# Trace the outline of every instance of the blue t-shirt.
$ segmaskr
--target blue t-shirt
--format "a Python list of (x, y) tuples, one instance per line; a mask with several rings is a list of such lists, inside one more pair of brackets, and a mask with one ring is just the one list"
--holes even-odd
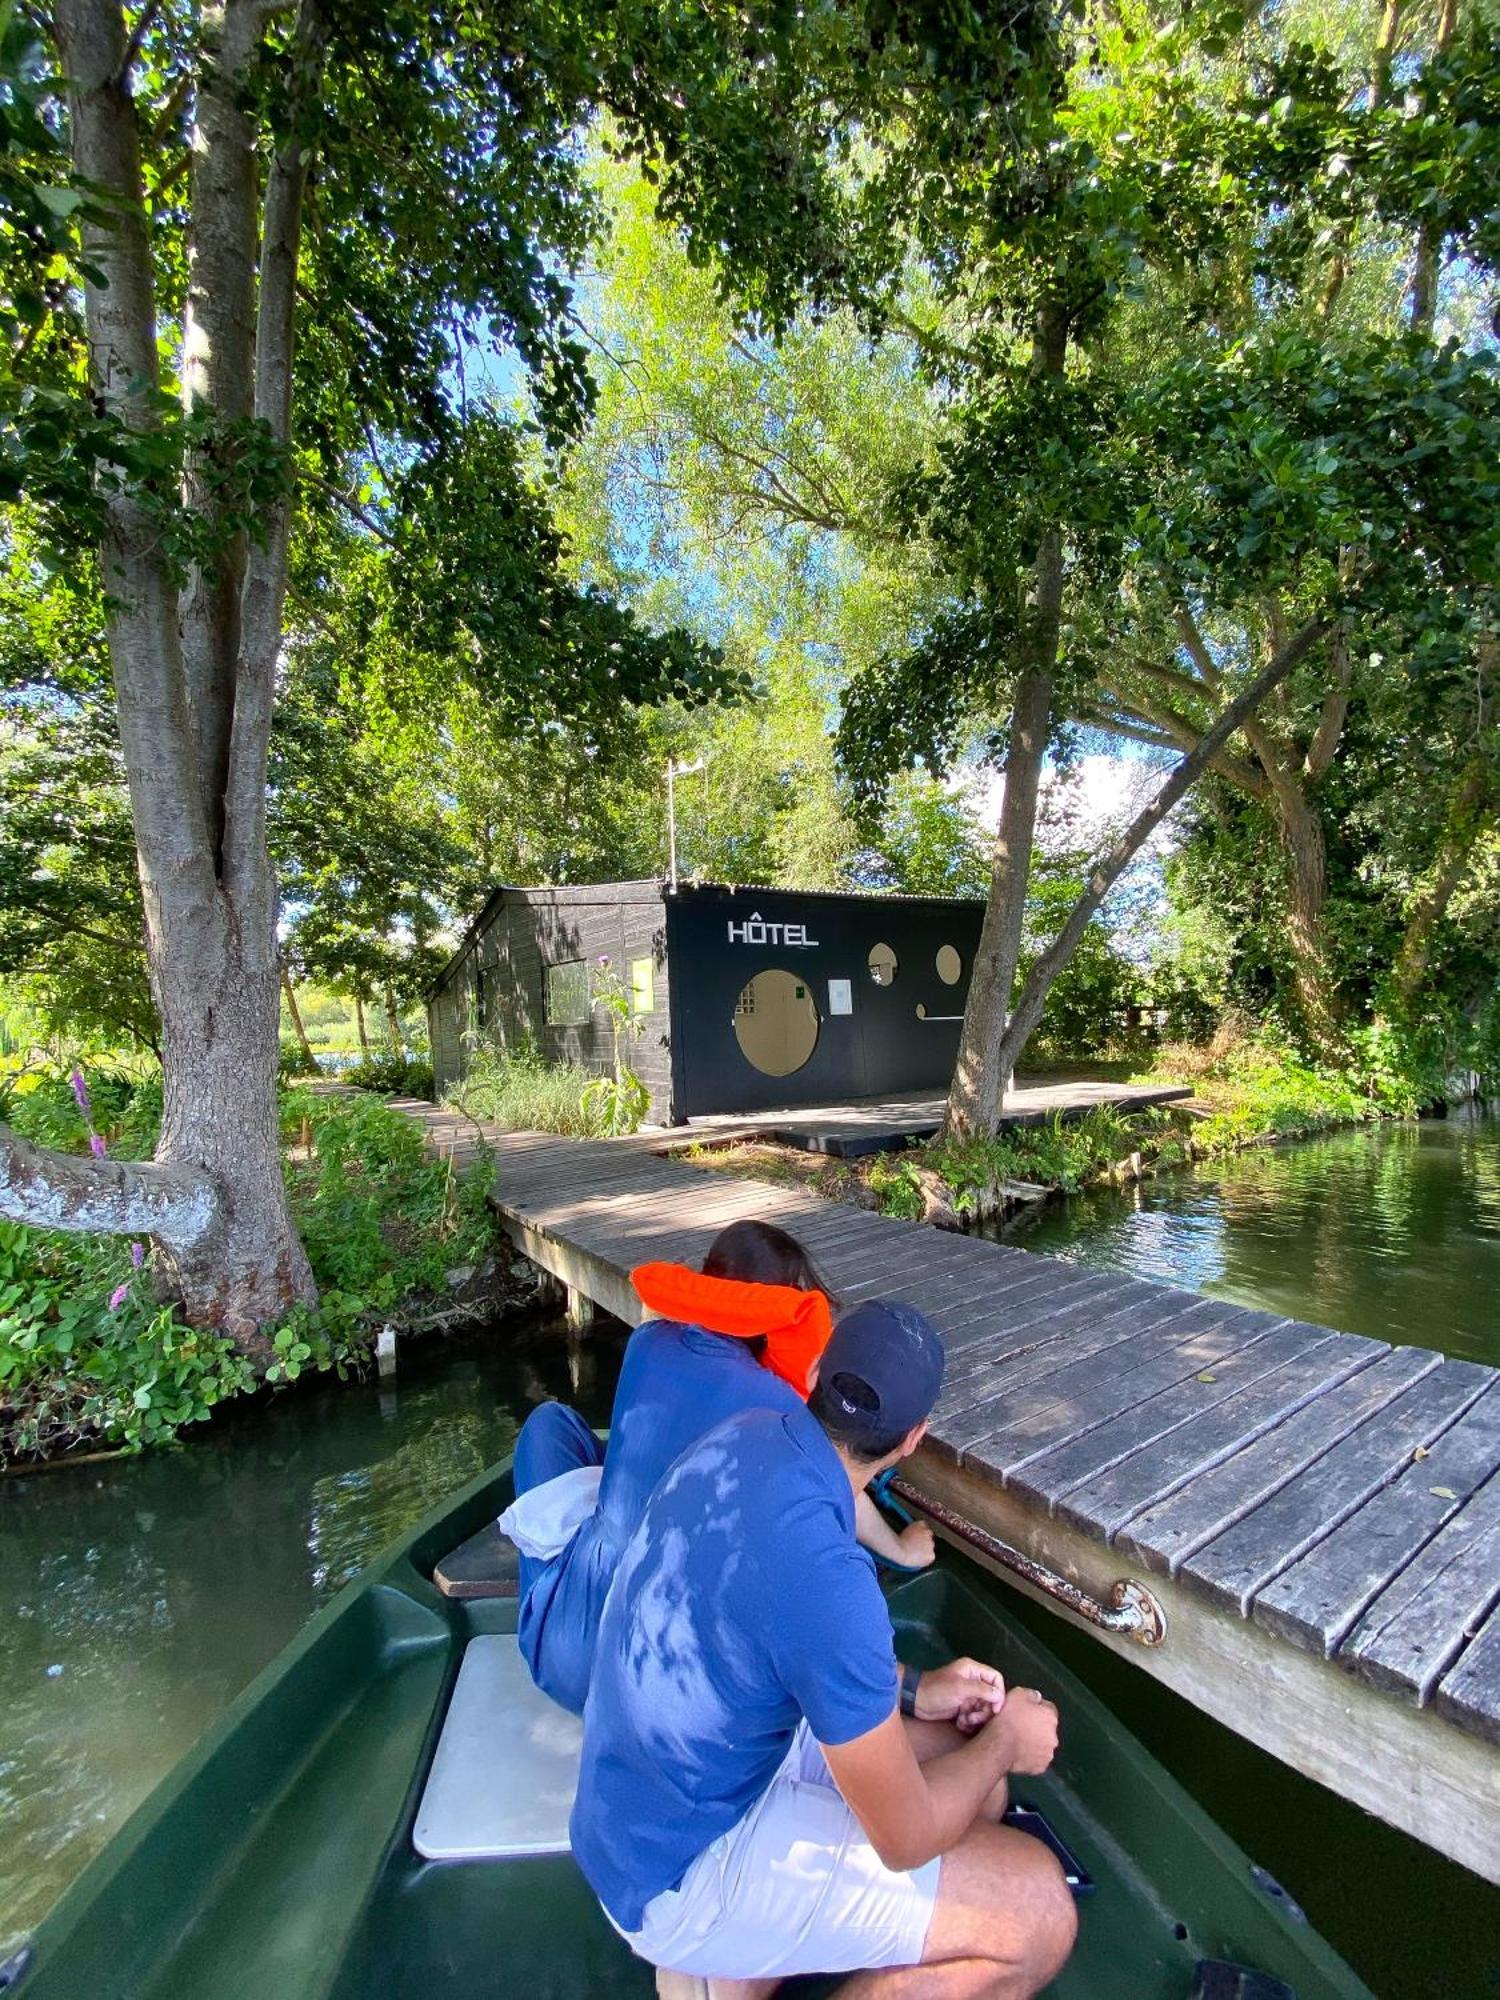
[(537, 1685), (574, 1714), (583, 1711), (602, 1607), (617, 1565), (660, 1478), (687, 1447), (718, 1423), (745, 1410), (792, 1411), (804, 1407), (792, 1388), (760, 1364), (744, 1340), (657, 1319), (640, 1325), (627, 1344), (615, 1397), (597, 1510), (527, 1593), (518, 1621), (518, 1640)]
[(815, 1419), (799, 1404), (793, 1412), (748, 1412), (715, 1428), (685, 1452), (658, 1486), (623, 1557), (604, 1610), (586, 1709), (580, 1780), (571, 1823), (573, 1856), (619, 1926), (637, 1931), (651, 1898), (679, 1885), (694, 1859), (743, 1817), (773, 1779), (804, 1716), (820, 1744), (842, 1745), (881, 1725), (895, 1709), (898, 1679), (890, 1620), (871, 1559), (856, 1543), (853, 1495), (841, 1462)]

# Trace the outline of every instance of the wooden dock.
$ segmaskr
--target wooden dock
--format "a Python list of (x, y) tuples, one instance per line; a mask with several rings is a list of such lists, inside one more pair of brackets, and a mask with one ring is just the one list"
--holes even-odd
[[(855, 1100), (844, 1105), (802, 1106), (773, 1111), (697, 1116), (670, 1134), (674, 1144), (684, 1133), (718, 1145), (738, 1139), (758, 1139), (836, 1158), (854, 1158), (878, 1151), (895, 1150), (911, 1141), (930, 1138), (939, 1130), (946, 1112), (946, 1098), (929, 1094)], [(1018, 1083), (1007, 1094), (1003, 1127), (1035, 1127), (1057, 1118), (1076, 1120), (1101, 1107), (1125, 1113), (1191, 1099), (1191, 1088), (1136, 1085), (1086, 1079), (1035, 1080)]]
[(441, 1149), (463, 1159), (484, 1137), (498, 1156), (495, 1206), (515, 1243), (574, 1293), (632, 1324), (642, 1315), (626, 1274), (649, 1258), (698, 1259), (717, 1230), (743, 1216), (778, 1222), (805, 1243), (843, 1299), (899, 1295), (929, 1314), (947, 1341), (949, 1370), (928, 1443), (904, 1473), (926, 1497), (1101, 1597), (1127, 1575), (1145, 1584), (1167, 1614), (1167, 1639), (1148, 1649), (1120, 1637), (1094, 1636), (1272, 1754), (1493, 1881), (1500, 1882), (1500, 1372), (1415, 1347), (1400, 1347), (831, 1203), (812, 1195), (659, 1158), (650, 1138), (593, 1142), (486, 1132), (447, 1109), (403, 1101)]

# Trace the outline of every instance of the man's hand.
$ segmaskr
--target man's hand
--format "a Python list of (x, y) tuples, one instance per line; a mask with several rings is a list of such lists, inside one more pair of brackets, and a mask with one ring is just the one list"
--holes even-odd
[[(1059, 1713), (1056, 1706), (1035, 1689), (1011, 1688), (1005, 1698), (1003, 1709), (985, 1727), (1009, 1738), (1007, 1771), (1027, 1775), (1039, 1775), (1046, 1771), (1055, 1756), (1059, 1740)], [(918, 1694), (919, 1712), (921, 1691), (920, 1685)]]
[(972, 1733), (1000, 1714), (1007, 1701), (1004, 1679), (995, 1668), (969, 1658), (959, 1658), (940, 1668), (923, 1672), (916, 1688), (915, 1715), (922, 1720), (952, 1721), (965, 1734)]
[(914, 1568), (922, 1568), (934, 1563), (936, 1555), (936, 1545), (932, 1530), (924, 1521), (913, 1521), (902, 1530), (897, 1538), (900, 1550), (900, 1560), (904, 1565)]

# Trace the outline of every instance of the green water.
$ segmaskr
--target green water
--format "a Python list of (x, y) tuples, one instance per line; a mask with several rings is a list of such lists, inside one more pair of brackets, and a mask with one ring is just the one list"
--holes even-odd
[(322, 1384), (245, 1409), (186, 1446), (133, 1458), (0, 1481), (0, 1958), (5, 1957), (135, 1806), (309, 1617), (412, 1521), (511, 1449), (520, 1420), (535, 1401), (556, 1395), (579, 1403), (593, 1422), (607, 1421), (619, 1341), (597, 1340), (583, 1358), (594, 1383), (578, 1384), (558, 1327), (514, 1328), (414, 1357), (395, 1387)]
[[(411, 1358), (394, 1390), (330, 1385), (257, 1403), (175, 1451), (0, 1482), (0, 1958), (25, 1934), (137, 1803), (312, 1612), (417, 1516), (510, 1448), (524, 1411), (548, 1394), (578, 1401), (593, 1421), (606, 1420), (620, 1339), (596, 1334), (571, 1368), (560, 1328), (511, 1326)], [(1027, 1240), (1057, 1256), (1085, 1258), (1386, 1338), (1417, 1340), (1500, 1363), (1500, 1121), (1452, 1121), (1331, 1138), (1145, 1184), (1125, 1195), (1083, 1198), (1045, 1219)], [(1255, 1858), (1274, 1871), (1383, 2000), (1500, 2000), (1500, 1893), (1296, 1776), (1041, 1611), (1022, 1610)]]
[(1115, 1269), (1401, 1344), (1420, 1344), (1500, 1366), (1500, 1117), (1465, 1111), (1447, 1118), (1344, 1132), (1293, 1145), (1259, 1149), (1117, 1190), (1090, 1192), (1048, 1210), (1015, 1241), (1048, 1255)]

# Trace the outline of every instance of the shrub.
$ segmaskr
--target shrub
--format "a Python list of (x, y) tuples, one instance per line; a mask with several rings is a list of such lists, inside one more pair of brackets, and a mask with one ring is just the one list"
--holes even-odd
[(390, 1054), (365, 1058), (342, 1071), (340, 1080), (351, 1087), (387, 1095), (417, 1097), (432, 1100), (435, 1093), (434, 1068), (429, 1061)]
[[(144, 1245), (0, 1223), (0, 1456), (42, 1454), (91, 1440), (137, 1447), (166, 1440), (185, 1424), (205, 1419), (220, 1401), (257, 1385), (251, 1366), (223, 1336), (190, 1328), (153, 1296)], [(464, 1173), (427, 1153), (417, 1125), (373, 1095), (303, 1091), (283, 1095), (283, 1133), (289, 1141), (310, 1140), (308, 1152), (287, 1162), (288, 1192), (322, 1294), (316, 1310), (298, 1309), (273, 1335), (276, 1354), (266, 1378), (276, 1384), (317, 1368), (347, 1372), (367, 1354), (375, 1327), (414, 1300), (445, 1295), (447, 1269), (481, 1262), (495, 1240), (487, 1199), (493, 1168), (484, 1158)], [(122, 1150), (149, 1151), (159, 1117), (160, 1089), (148, 1079), (117, 1091), (110, 1078), (89, 1074), (87, 1096), (96, 1133), (107, 1115)], [(19, 1098), (18, 1120), (34, 1136), (83, 1150), (90, 1130), (67, 1073), (36, 1078)]]

